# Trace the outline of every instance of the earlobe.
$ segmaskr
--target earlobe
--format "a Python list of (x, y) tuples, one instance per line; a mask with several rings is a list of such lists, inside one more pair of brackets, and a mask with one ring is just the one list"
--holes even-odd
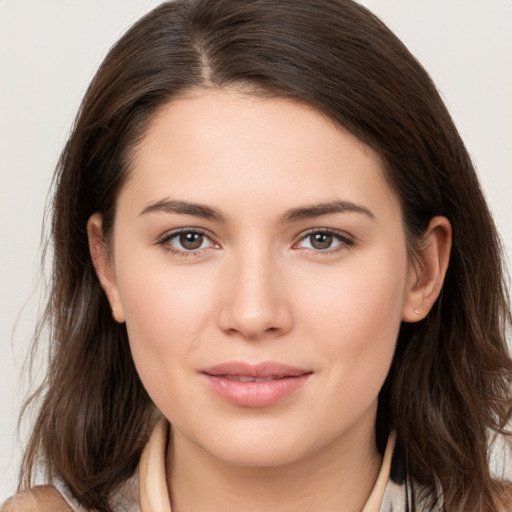
[(102, 227), (102, 217), (99, 213), (95, 213), (88, 219), (87, 228), (89, 249), (94, 267), (102, 288), (106, 295), (111, 307), (113, 317), (116, 321), (121, 323), (125, 321), (123, 310), (113, 266), (103, 234)]
[(437, 216), (432, 219), (419, 248), (415, 255), (415, 262), (410, 267), (402, 316), (402, 320), (406, 322), (416, 322), (426, 318), (440, 293), (449, 263), (452, 239), (452, 231), (450, 222), (445, 217)]

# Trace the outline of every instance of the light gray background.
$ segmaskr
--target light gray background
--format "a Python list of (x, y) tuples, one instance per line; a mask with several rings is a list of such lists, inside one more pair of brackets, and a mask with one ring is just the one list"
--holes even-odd
[[(0, 0), (0, 394), (0, 501), (13, 491), (20, 450), (15, 432), (17, 416), (25, 387), (19, 379), (20, 370), (35, 323), (38, 295), (34, 294), (39, 257), (40, 233), (46, 195), (54, 167), (85, 89), (108, 49), (125, 30), (146, 11), (161, 2), (153, 0)], [(512, 253), (512, 0), (362, 0), (363, 4), (371, 8), (398, 34), (429, 71), (440, 89), (475, 161), (510, 260)]]

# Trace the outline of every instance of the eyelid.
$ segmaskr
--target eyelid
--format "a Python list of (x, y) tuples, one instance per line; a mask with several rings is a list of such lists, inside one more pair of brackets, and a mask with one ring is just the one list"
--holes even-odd
[[(340, 250), (344, 248), (349, 248), (354, 245), (356, 241), (354, 237), (347, 232), (332, 228), (313, 228), (299, 234), (292, 246), (293, 249), (309, 251), (313, 252), (316, 254), (329, 254)], [(316, 233), (329, 234), (338, 238), (341, 243), (331, 248), (323, 249), (305, 248), (297, 247), (301, 241)]]
[[(205, 251), (214, 248), (219, 248), (220, 244), (215, 239), (207, 230), (197, 227), (183, 227), (168, 231), (158, 238), (156, 244), (161, 245), (164, 249), (172, 254), (185, 257), (190, 256), (196, 256), (203, 253)], [(193, 250), (181, 250), (169, 244), (169, 241), (183, 233), (197, 233), (207, 238), (212, 244), (212, 246), (204, 248), (200, 248)]]
[[(211, 234), (210, 232), (202, 228), (196, 227), (182, 227), (165, 232), (156, 242), (157, 245), (161, 245), (165, 250), (173, 254), (185, 257), (190, 256), (196, 256), (213, 248), (218, 249), (220, 245)], [(353, 236), (344, 231), (332, 228), (323, 228), (317, 227), (305, 231), (299, 234), (292, 245), (292, 249), (308, 251), (317, 254), (329, 254), (343, 249), (344, 248), (349, 248), (355, 244), (355, 240)], [(190, 250), (185, 249), (181, 250), (169, 244), (170, 240), (178, 236), (183, 233), (196, 233), (205, 237), (210, 241), (212, 246)], [(309, 248), (305, 247), (303, 248), (297, 246), (309, 236), (316, 234), (314, 233), (330, 234), (337, 238), (340, 243), (331, 248), (321, 249)]]

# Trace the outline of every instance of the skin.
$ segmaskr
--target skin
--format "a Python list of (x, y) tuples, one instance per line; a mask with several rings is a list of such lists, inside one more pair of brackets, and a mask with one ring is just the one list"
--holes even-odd
[[(360, 511), (372, 490), (382, 459), (375, 446), (376, 399), (391, 364), (400, 322), (422, 320), (437, 297), (448, 263), (451, 235), (449, 222), (440, 216), (432, 219), (420, 252), (409, 258), (399, 200), (387, 184), (378, 156), (356, 138), (308, 106), (281, 99), (261, 99), (232, 90), (196, 91), (171, 102), (159, 113), (133, 155), (129, 179), (119, 194), (111, 248), (102, 239), (100, 214), (92, 215), (88, 226), (92, 257), (117, 321), (126, 323), (133, 357), (141, 379), (154, 402), (173, 425), (166, 465), (173, 511), (268, 510), (271, 505), (282, 511)], [(232, 360), (254, 363), (274, 361), (306, 369), (312, 374), (301, 388), (278, 402), (264, 407), (245, 407), (228, 403), (211, 390), (201, 373), (204, 368)], [(166, 201), (196, 203), (213, 209), (223, 219), (172, 211)], [(185, 250), (174, 230), (185, 228), (204, 234), (199, 249)], [(342, 201), (349, 203), (350, 210), (295, 214), (289, 212)], [(320, 249), (310, 230), (321, 231), (328, 246)]]

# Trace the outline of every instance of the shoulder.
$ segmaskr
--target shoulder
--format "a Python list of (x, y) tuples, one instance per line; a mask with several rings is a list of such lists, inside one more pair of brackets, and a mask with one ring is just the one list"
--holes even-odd
[(0, 512), (70, 512), (72, 510), (59, 492), (52, 486), (37, 486), (28, 491), (19, 493), (0, 506)]

